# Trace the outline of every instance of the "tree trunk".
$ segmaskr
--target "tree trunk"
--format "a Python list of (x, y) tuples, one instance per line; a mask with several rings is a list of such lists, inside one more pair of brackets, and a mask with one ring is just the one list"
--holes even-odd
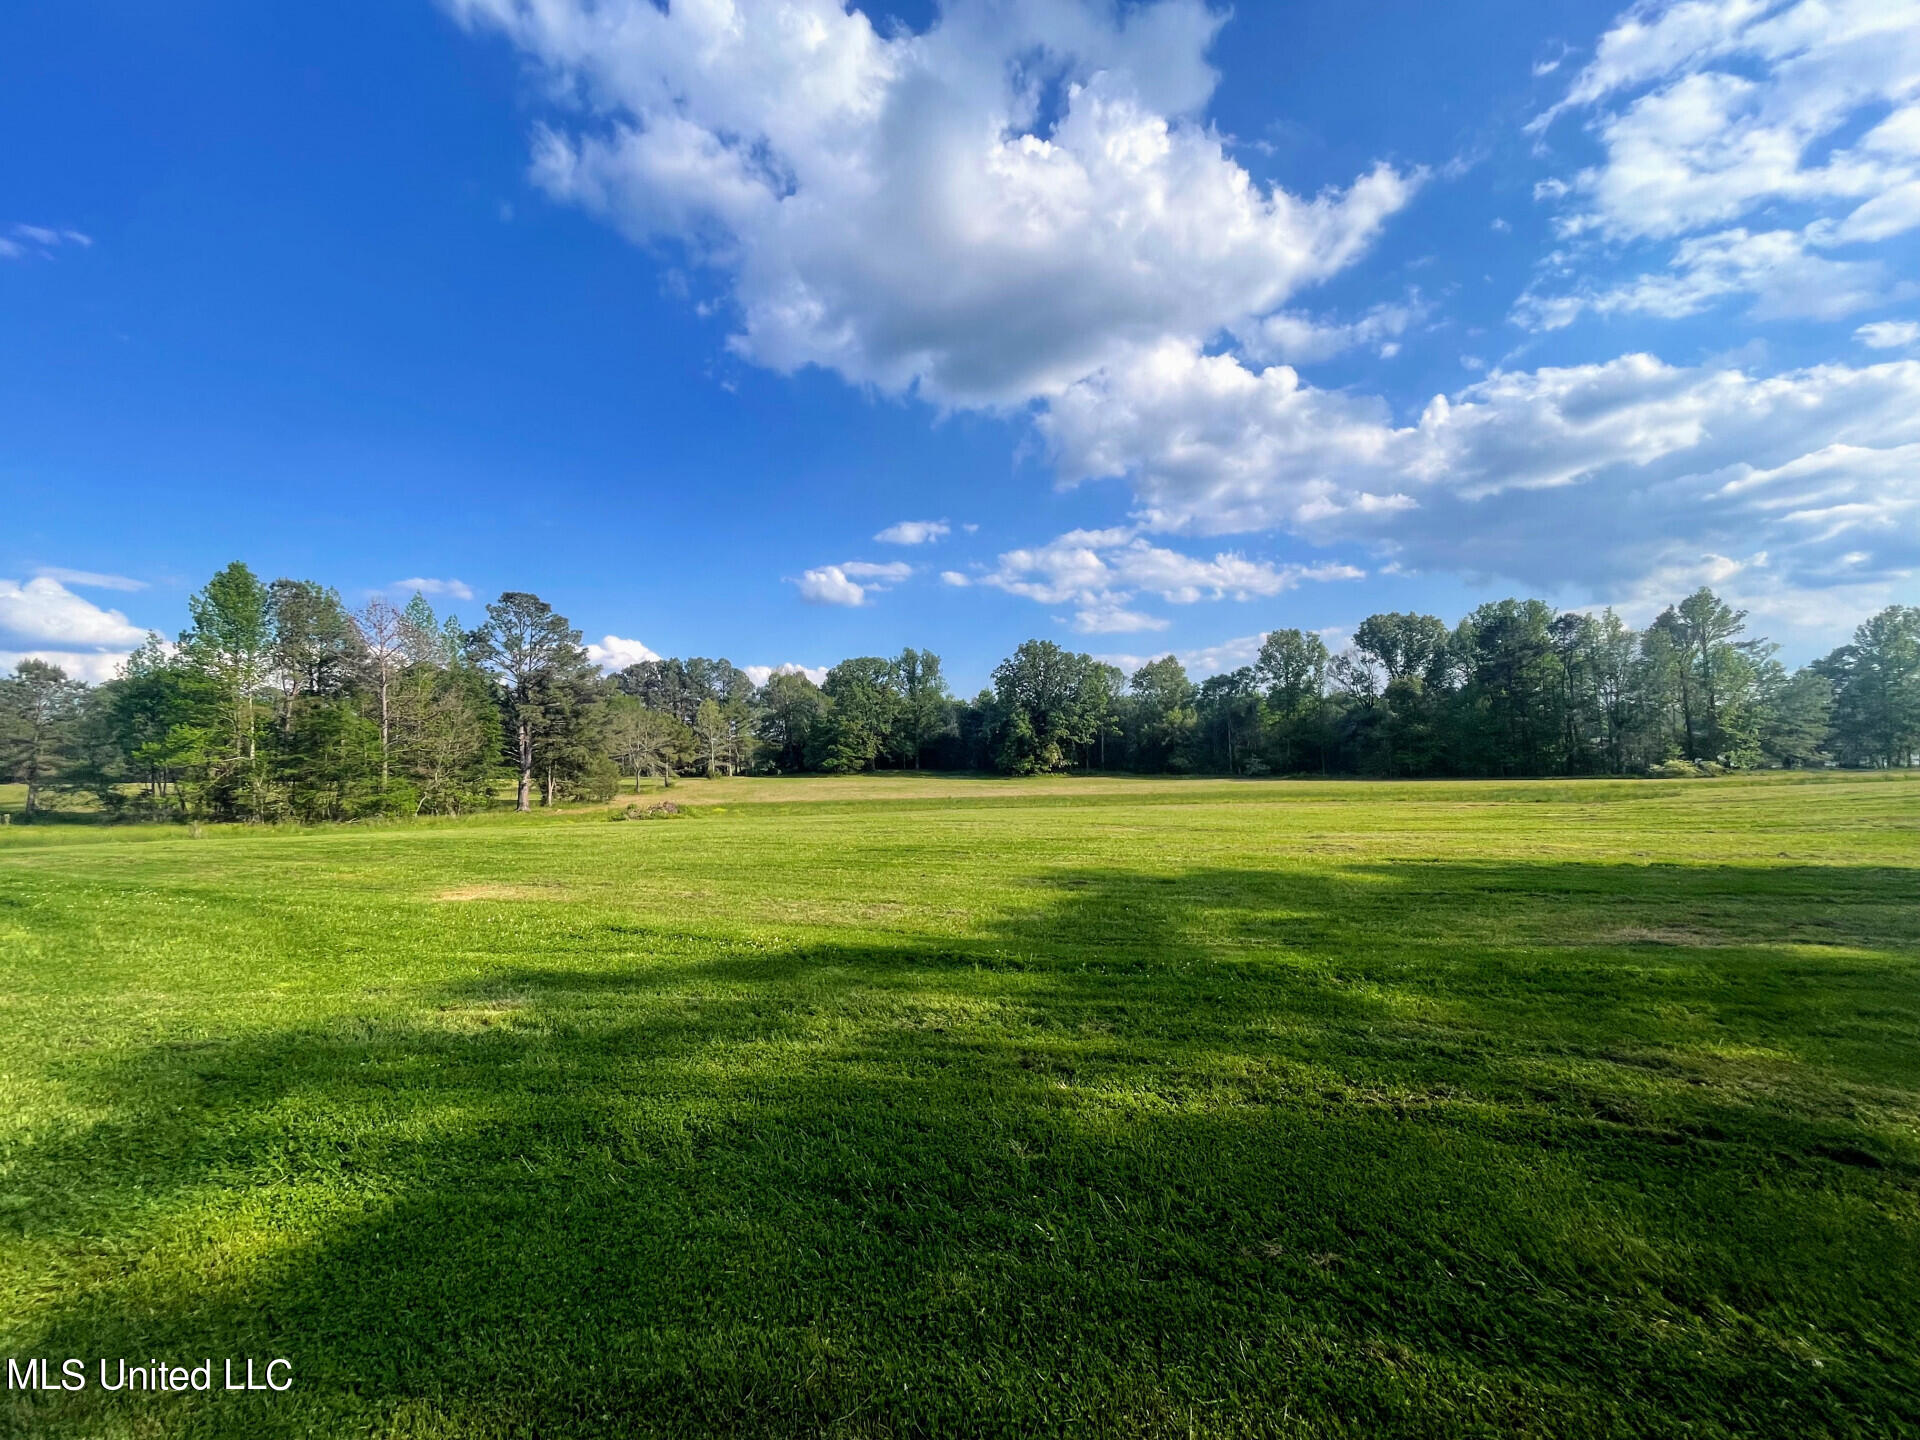
[(532, 738), (530, 730), (523, 724), (517, 734), (519, 769), (516, 803), (516, 812), (531, 813), (532, 754)]

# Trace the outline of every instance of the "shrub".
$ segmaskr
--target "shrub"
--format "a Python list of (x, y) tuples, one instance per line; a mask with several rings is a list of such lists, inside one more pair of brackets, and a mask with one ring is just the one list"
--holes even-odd
[(621, 776), (618, 766), (610, 757), (596, 756), (582, 772), (566, 780), (560, 788), (567, 799), (589, 803), (605, 803), (613, 799), (618, 790)]

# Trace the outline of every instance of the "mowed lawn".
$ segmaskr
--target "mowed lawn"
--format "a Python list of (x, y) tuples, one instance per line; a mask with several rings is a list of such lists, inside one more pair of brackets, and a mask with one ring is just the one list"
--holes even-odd
[(22, 1436), (403, 1435), (1827, 1436), (1920, 1434), (1920, 774), (1632, 782), (1397, 785), (925, 778), (687, 783), (684, 818), (609, 823), (607, 810), (324, 831), (20, 826), (0, 830), (0, 1356), (292, 1359), (286, 1394), (0, 1396), (0, 1428)]

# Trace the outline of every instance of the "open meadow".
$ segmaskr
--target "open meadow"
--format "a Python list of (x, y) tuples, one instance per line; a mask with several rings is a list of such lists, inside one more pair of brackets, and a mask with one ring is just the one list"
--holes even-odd
[(0, 832), (0, 1348), (13, 1357), (292, 1360), (285, 1394), (0, 1393), (0, 1432), (37, 1436), (1109, 1435), (1122, 1436), (1892, 1436), (1920, 1434), (1920, 773), (1822, 774), (1690, 782), (1338, 783), (920, 777), (683, 782), (675, 819), (610, 821), (635, 799), (543, 815), (309, 829), (14, 825)]

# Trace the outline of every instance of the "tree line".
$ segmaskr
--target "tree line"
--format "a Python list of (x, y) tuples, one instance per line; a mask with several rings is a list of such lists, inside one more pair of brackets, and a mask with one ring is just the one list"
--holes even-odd
[(171, 646), (152, 635), (109, 682), (88, 687), (41, 660), (23, 660), (0, 683), (0, 772), (25, 785), (28, 819), (57, 795), (86, 794), (109, 816), (313, 821), (466, 812), (491, 807), (510, 782), (516, 809), (614, 797), (623, 782), (684, 776), (927, 768), (1024, 774), (1086, 769), (1165, 773), (1419, 777), (1670, 775), (1762, 766), (1905, 766), (1920, 760), (1920, 607), (1892, 606), (1860, 625), (1849, 644), (1792, 673), (1738, 611), (1704, 587), (1636, 631), (1613, 613), (1562, 612), (1536, 599), (1485, 603), (1453, 627), (1428, 614), (1370, 615), (1337, 654), (1314, 632), (1272, 630), (1253, 664), (1195, 683), (1173, 655), (1125, 671), (1042, 639), (1021, 644), (972, 700), (953, 696), (931, 651), (842, 660), (817, 684), (801, 672), (774, 672), (762, 684), (725, 659), (659, 659), (600, 675), (568, 620), (531, 593), (505, 592), (472, 630), (415, 595), (401, 608), (380, 597), (351, 611), (334, 589), (306, 580), (263, 581), (236, 561), (189, 598), (190, 625)]

